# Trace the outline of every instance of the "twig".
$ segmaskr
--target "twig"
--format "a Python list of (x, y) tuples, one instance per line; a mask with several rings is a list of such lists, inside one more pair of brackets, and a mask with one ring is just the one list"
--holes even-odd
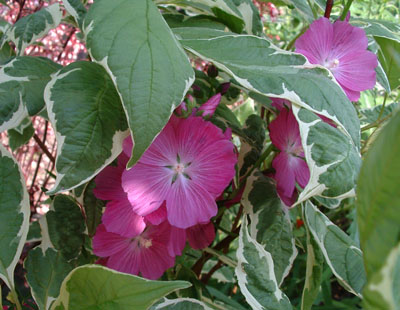
[(36, 132), (33, 136), (34, 139), (39, 146), (42, 150), (48, 157), (52, 163), (55, 163), (55, 159), (51, 153), (49, 151), (46, 146), (40, 139), (37, 135)]
[(331, 12), (333, 5), (334, 1), (332, 0), (328, 0), (326, 3), (326, 5), (324, 17), (329, 19), (331, 14)]
[(71, 39), (73, 35), (76, 31), (76, 28), (73, 28), (69, 34), (69, 35), (63, 45), (62, 51), (59, 54), (57, 58), (57, 62), (60, 61), (62, 55), (65, 51), (65, 47), (66, 48), (68, 43)]
[(26, 0), (22, 0), (22, 2), (19, 2), (20, 8), (15, 22), (17, 22), (21, 17), (24, 5), (25, 5)]

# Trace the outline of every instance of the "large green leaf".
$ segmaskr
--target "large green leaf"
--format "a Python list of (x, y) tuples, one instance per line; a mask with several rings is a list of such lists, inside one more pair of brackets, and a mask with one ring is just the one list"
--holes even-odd
[[(301, 122), (300, 127), (305, 156), (310, 169), (311, 176), (310, 182), (299, 198), (297, 204), (313, 196), (320, 195), (330, 198), (342, 198), (354, 195), (354, 188), (361, 161), (359, 153), (360, 145), (360, 126), (356, 111), (338, 84), (334, 82), (333, 76), (326, 70), (318, 66), (310, 65), (302, 55), (281, 50), (272, 44), (266, 39), (253, 36), (231, 34), (215, 30), (175, 28), (175, 32), (186, 49), (204, 59), (211, 61), (217, 66), (231, 75), (239, 83), (247, 89), (266, 96), (284, 98), (293, 102), (293, 110), (298, 112), (300, 107), (309, 112), (305, 120), (296, 114), (297, 120)], [(324, 153), (312, 154), (317, 150), (307, 146), (311, 134), (315, 141), (322, 145), (331, 138), (335, 138), (335, 146), (339, 151), (332, 153)], [(310, 117), (317, 118), (315, 112), (335, 121), (338, 127), (329, 126), (323, 133), (313, 134), (317, 128), (323, 126), (314, 119), (309, 123)]]
[(368, 280), (368, 284), (365, 290), (367, 309), (390, 309), (399, 309), (400, 303), (397, 303), (397, 308), (391, 307), (395, 303), (394, 298), (398, 296), (399, 286), (395, 291), (394, 276), (397, 275), (397, 286), (400, 280), (400, 274), (394, 274), (394, 267), (399, 265), (400, 219), (400, 194), (399, 190), (400, 168), (399, 156), (400, 152), (400, 113), (396, 113), (380, 133), (368, 151), (360, 173), (357, 194), (357, 212), (361, 246), (363, 250)]
[(239, 237), (239, 246), (237, 252), (238, 265), (235, 270), (236, 275), (238, 279), (238, 283), (242, 293), (253, 310), (273, 309), (282, 310), (292, 309), (290, 302), (286, 295), (280, 290), (275, 276), (274, 267), (274, 262), (270, 253), (265, 250), (257, 241), (250, 236), (247, 225), (247, 215), (244, 215)]
[(388, 21), (358, 18), (351, 18), (350, 23), (354, 26), (364, 29), (367, 35), (377, 37), (385, 38), (396, 41), (400, 44), (400, 24)]
[(34, 134), (34, 129), (31, 121), (30, 118), (25, 118), (18, 127), (8, 130), (9, 144), (10, 148), (14, 151), (18, 149), (20, 147), (25, 144), (31, 139)]
[(194, 74), (187, 57), (177, 41), (157, 8), (151, 0), (117, 0), (113, 1), (103, 0), (98, 0), (91, 7), (84, 21), (84, 27), (88, 50), (93, 60), (103, 65), (112, 78), (120, 95), (128, 121), (129, 126), (135, 145), (131, 159), (127, 166), (132, 166), (139, 158), (166, 124), (175, 107), (180, 104), (186, 92), (194, 80)]
[(14, 271), (19, 259), (28, 233), (30, 212), (29, 197), (26, 189), (24, 177), (16, 161), (8, 151), (0, 144), (0, 237), (0, 277), (10, 289), (14, 287)]
[(39, 247), (29, 251), (28, 256), (24, 263), (24, 267), (27, 271), (27, 275), (26, 277), (34, 298), (40, 310), (46, 310), (50, 308), (51, 304), (59, 295), (62, 282), (73, 268), (60, 253), (49, 247), (45, 252)]
[(248, 214), (251, 221), (250, 228), (250, 236), (263, 246), (263, 247), (272, 257), (274, 264), (274, 271), (278, 285), (280, 285), (288, 274), (297, 255), (297, 251), (292, 230), (292, 225), (284, 206), (277, 195), (275, 186), (273, 180), (266, 177), (260, 172), (255, 172), (248, 178), (241, 202), (245, 208), (245, 212)]
[(177, 290), (189, 287), (190, 283), (182, 281), (151, 281), (135, 276), (114, 271), (99, 265), (86, 265), (75, 269), (69, 274), (62, 284), (60, 295), (52, 306), (51, 310), (87, 310), (91, 309), (102, 310), (147, 310), (154, 303), (161, 298), (170, 293)]
[(59, 195), (54, 198), (51, 209), (50, 211), (46, 213), (46, 218), (48, 231), (51, 243), (65, 258), (69, 260), (75, 258), (79, 255), (82, 246), (84, 242), (84, 236), (85, 226), (84, 219), (79, 206), (75, 203), (71, 197), (64, 195)]
[(385, 38), (377, 37), (375, 39), (379, 46), (378, 57), (381, 64), (384, 70), (389, 81), (390, 86), (392, 90), (396, 89), (400, 84), (400, 42)]
[(45, 99), (48, 111), (49, 117), (56, 132), (57, 145), (57, 157), (56, 162), (57, 178), (51, 193), (56, 193), (74, 188), (88, 181), (116, 158), (122, 150), (122, 141), (127, 135), (127, 128), (125, 116), (117, 93), (111, 79), (102, 66), (91, 62), (76, 62), (58, 71), (45, 88)]
[(60, 68), (61, 66), (46, 58), (38, 57), (21, 56), (14, 59), (0, 68), (0, 101), (2, 105), (0, 112), (0, 132), (6, 130), (11, 129), (18, 126), (25, 117), (34, 115), (40, 112), (44, 106), (43, 92), (46, 85), (50, 79), (50, 75)]
[(12, 26), (7, 29), (2, 39), (1, 46), (7, 41), (10, 40), (15, 44), (18, 56), (24, 53), (26, 47), (47, 34), (49, 30), (57, 27), (61, 21), (62, 17), (62, 12), (58, 3), (55, 3), (38, 11), (28, 15), (20, 19)]
[(306, 224), (313, 237), (323, 254), (326, 262), (338, 280), (346, 290), (358, 296), (361, 296), (361, 291), (366, 281), (366, 277), (363, 262), (362, 252), (357, 246), (355, 242), (344, 232), (332, 222), (308, 200), (305, 205), (305, 216)]

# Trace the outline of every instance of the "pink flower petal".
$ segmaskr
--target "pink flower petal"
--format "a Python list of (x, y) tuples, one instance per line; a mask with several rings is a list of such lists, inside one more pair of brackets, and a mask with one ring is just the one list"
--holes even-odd
[(217, 214), (217, 206), (214, 199), (207, 190), (182, 176), (178, 176), (176, 180), (172, 185), (167, 197), (167, 206), (168, 220), (170, 224), (179, 228), (186, 228), (201, 223), (208, 222), (211, 218)]
[(300, 53), (306, 56), (311, 63), (316, 64), (322, 64), (328, 57), (332, 48), (333, 36), (333, 26), (327, 18), (323, 17), (312, 23), (307, 31), (300, 37), (295, 41), (296, 52)]
[(133, 211), (142, 216), (145, 216), (153, 212), (159, 208), (165, 199), (170, 188), (170, 186), (173, 176), (172, 170), (165, 167), (152, 166), (143, 164), (139, 161), (136, 165), (129, 170), (124, 172), (122, 176), (122, 186), (127, 195), (129, 200), (132, 205)]
[(161, 277), (164, 272), (169, 268), (173, 267), (175, 263), (175, 258), (169, 255), (167, 247), (163, 244), (159, 244), (155, 241), (153, 241), (153, 245), (149, 248), (142, 251), (141, 253), (141, 257), (140, 272), (142, 276), (146, 278), (151, 280), (155, 280)]
[(97, 228), (96, 233), (94, 237), (92, 242), (94, 254), (101, 257), (107, 257), (115, 254), (119, 252), (124, 250), (127, 246), (127, 241), (126, 243), (127, 238), (113, 233), (108, 232), (103, 224), (100, 224)]
[(289, 163), (291, 155), (290, 155), (285, 152), (281, 152), (272, 160), (272, 165), (276, 172), (275, 174), (275, 178), (277, 182), (277, 186), (278, 190), (285, 196), (290, 197), (292, 196), (295, 188), (295, 174), (290, 164)]
[(202, 249), (208, 246), (212, 243), (215, 238), (215, 231), (213, 223), (210, 222), (206, 224), (200, 224), (190, 227), (186, 230), (187, 234), (188, 241), (191, 247), (195, 249)]
[(198, 111), (203, 111), (202, 117), (203, 116), (212, 116), (221, 100), (221, 93), (219, 93), (213, 96), (199, 108)]
[(138, 215), (133, 211), (130, 203), (126, 197), (125, 200), (119, 201), (112, 201), (107, 203), (105, 211), (102, 217), (102, 221), (105, 227), (108, 232), (112, 232), (126, 237), (134, 237), (142, 233), (146, 226), (143, 217)]
[(147, 215), (146, 215), (145, 219), (154, 225), (158, 225), (165, 221), (167, 218), (167, 213), (165, 201), (158, 209), (151, 213)]
[(181, 255), (186, 243), (186, 230), (172, 226), (171, 225), (170, 238), (170, 239), (168, 247), (168, 251), (170, 256), (179, 256)]

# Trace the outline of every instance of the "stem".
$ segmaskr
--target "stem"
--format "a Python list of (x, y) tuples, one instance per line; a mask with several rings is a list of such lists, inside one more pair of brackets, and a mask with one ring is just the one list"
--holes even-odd
[(51, 162), (55, 163), (55, 159), (49, 151), (46, 146), (40, 139), (37, 135), (36, 132), (33, 137), (36, 142), (45, 154), (47, 155)]
[(66, 49), (68, 43), (71, 39), (73, 35), (76, 31), (76, 28), (73, 28), (66, 40), (64, 44), (63, 45), (62, 51), (59, 54), (57, 58), (57, 62), (60, 61), (61, 57), (65, 50), (65, 47)]
[(303, 28), (298, 35), (295, 36), (289, 43), (286, 47), (285, 50), (291, 50), (293, 46), (294, 45), (296, 40), (302, 35), (303, 35), (308, 28), (308, 26), (307, 26)]
[(352, 4), (353, 0), (348, 0), (346, 4), (340, 17), (340, 20), (343, 21), (345, 20), (348, 12)]
[(21, 0), (23, 1), (18, 4), (20, 4), (20, 8), (15, 22), (17, 22), (21, 17), (24, 5), (25, 5), (26, 0)]
[(382, 106), (377, 120), (379, 120), (381, 118), (384, 111), (385, 106), (388, 95), (388, 94), (389, 93), (385, 92), (384, 100)]
[(12, 296), (13, 300), (14, 304), (15, 303), (17, 310), (22, 310), (22, 308), (20, 302), (18, 298), (18, 296), (17, 292), (16, 292), (14, 287), (10, 289), (10, 292)]
[(332, 0), (328, 0), (326, 3), (325, 14), (324, 12), (324, 17), (329, 19), (331, 14), (331, 12), (333, 5), (334, 1)]

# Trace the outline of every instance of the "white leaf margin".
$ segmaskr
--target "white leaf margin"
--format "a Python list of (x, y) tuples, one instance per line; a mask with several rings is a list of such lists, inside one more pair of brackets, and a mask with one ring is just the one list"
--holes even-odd
[(12, 159), (18, 168), (20, 176), (20, 182), (22, 187), (23, 193), (22, 199), (20, 205), (20, 213), (23, 213), (23, 221), (19, 231), (16, 238), (19, 238), (19, 243), (13, 260), (10, 265), (6, 269), (7, 274), (6, 276), (0, 273), (0, 277), (6, 284), (10, 288), (14, 288), (14, 270), (18, 262), (24, 246), (28, 234), (29, 228), (30, 210), (30, 206), (29, 197), (26, 187), (26, 182), (18, 163), (15, 159), (6, 149), (1, 143), (0, 145), (0, 152), (2, 155)]
[(57, 150), (56, 163), (55, 165), (57, 174), (56, 175), (56, 180), (53, 188), (48, 191), (48, 193), (53, 195), (61, 192), (65, 192), (78, 187), (83, 184), (87, 182), (99, 173), (117, 157), (122, 151), (122, 145), (123, 141), (129, 134), (129, 130), (123, 131), (116, 131), (113, 137), (113, 142), (111, 152), (111, 156), (95, 171), (89, 176), (83, 180), (76, 184), (67, 188), (59, 188), (59, 185), (63, 179), (65, 175), (57, 171), (57, 162), (62, 153), (63, 149), (64, 142), (66, 137), (62, 135), (57, 129), (57, 123), (56, 116), (53, 110), (54, 103), (51, 99), (52, 92), (51, 91), (52, 88), (57, 81), (64, 78), (72, 72), (81, 70), (81, 68), (76, 68), (60, 74), (60, 72), (62, 69), (58, 71), (51, 75), (51, 79), (46, 86), (44, 92), (44, 98), (46, 105), (49, 118), (54, 130), (56, 138), (57, 144)]
[(164, 307), (177, 305), (178, 304), (182, 302), (190, 302), (194, 304), (197, 304), (203, 307), (204, 310), (212, 310), (212, 309), (202, 302), (198, 300), (191, 298), (183, 298), (171, 299), (167, 299), (165, 298), (163, 302), (159, 304), (154, 307), (154, 310), (160, 310), (164, 309)]
[[(36, 40), (41, 38), (48, 33), (51, 29), (55, 28), (60, 24), (62, 17), (62, 12), (58, 3), (56, 3), (42, 9), (47, 11), (51, 15), (53, 22), (49, 24), (46, 20), (46, 25), (44, 29), (38, 34), (34, 34), (29, 42), (26, 42), (19, 38), (15, 36), (15, 31), (18, 26), (18, 24), (8, 28), (5, 34), (3, 39), (2, 44), (4, 44), (6, 40), (10, 40), (15, 43), (17, 54), (19, 56), (23, 54), (27, 46), (35, 42)], [(21, 49), (18, 48), (21, 43)], [(33, 13), (34, 14), (40, 12), (40, 11)]]
[(283, 293), (279, 288), (276, 278), (274, 270), (274, 263), (271, 254), (264, 249), (258, 242), (249, 235), (247, 225), (247, 215), (244, 215), (239, 235), (239, 246), (236, 253), (238, 261), (238, 265), (235, 269), (235, 273), (238, 279), (238, 283), (242, 293), (245, 296), (246, 300), (253, 310), (265, 310), (265, 309), (250, 292), (247, 286), (247, 276), (244, 271), (243, 264), (249, 264), (244, 255), (244, 238), (246, 238), (246, 241), (254, 245), (259, 255), (260, 259), (265, 259), (269, 267), (270, 267), (268, 271), (269, 279), (273, 282), (275, 286), (275, 290), (273, 293), (277, 300), (278, 301), (284, 299)]

